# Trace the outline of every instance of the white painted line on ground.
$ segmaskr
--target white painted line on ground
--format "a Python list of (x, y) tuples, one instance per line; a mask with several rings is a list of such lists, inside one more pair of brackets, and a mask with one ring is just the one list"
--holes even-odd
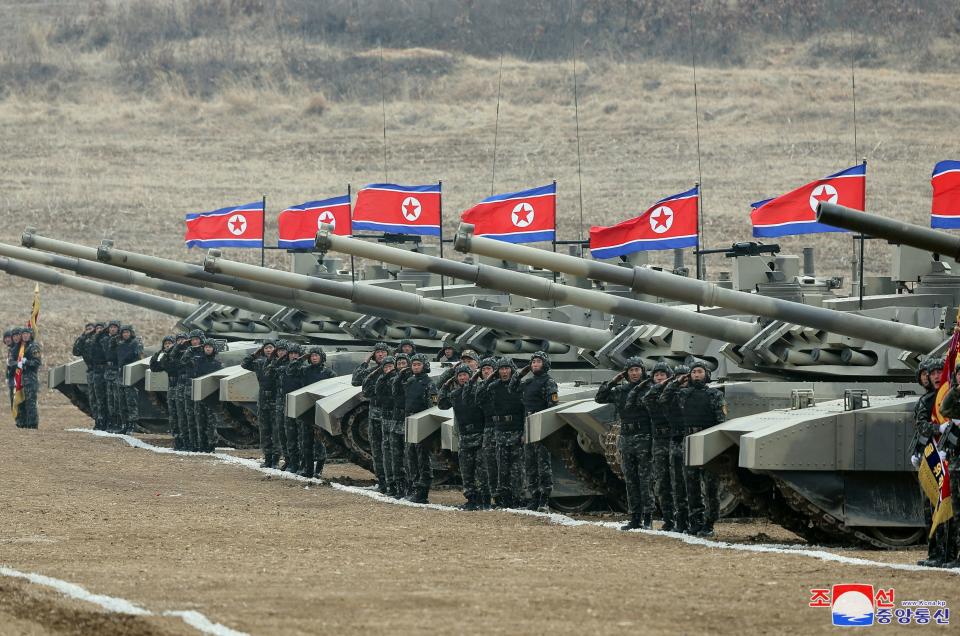
[[(32, 583), (53, 589), (67, 597), (94, 604), (110, 612), (138, 616), (154, 616), (154, 613), (127, 600), (110, 596), (95, 594), (76, 584), (39, 574), (24, 572), (0, 565), (0, 575), (8, 577), (24, 579)], [(179, 618), (202, 633), (218, 636), (249, 636), (245, 633), (231, 629), (219, 623), (214, 623), (197, 611), (163, 611), (161, 615)]]
[[(813, 549), (803, 545), (745, 544), (711, 540), (679, 533), (659, 530), (638, 530), (629, 532), (676, 539), (687, 544), (717, 549), (757, 553), (794, 555), (843, 564), (915, 572), (944, 572), (960, 576), (960, 569), (926, 567), (910, 564), (888, 563), (837, 554), (824, 550)], [(275, 469), (262, 468), (256, 460), (240, 458), (223, 453), (196, 453), (155, 446), (132, 436), (80, 428), (68, 429), (68, 431), (121, 439), (131, 446), (158, 453), (213, 458), (225, 463), (240, 465), (270, 475), (313, 483), (323, 483), (318, 479), (310, 479)], [(334, 489), (368, 497), (384, 503), (450, 512), (459, 512), (459, 508), (437, 504), (419, 504), (386, 496), (374, 489), (329, 482)], [(510, 509), (494, 511), (540, 518), (555, 524), (568, 527), (593, 526), (621, 531), (619, 523), (575, 519), (562, 514)], [(476, 511), (468, 514), (481, 514)]]

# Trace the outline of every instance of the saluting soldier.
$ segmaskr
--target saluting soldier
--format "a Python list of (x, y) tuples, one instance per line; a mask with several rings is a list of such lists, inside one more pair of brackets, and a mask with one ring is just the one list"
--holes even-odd
[[(527, 416), (558, 404), (559, 400), (557, 383), (550, 374), (550, 357), (542, 350), (532, 354), (529, 364), (512, 377), (509, 386), (512, 392), (520, 395)], [(523, 447), (525, 475), (530, 500), (526, 508), (532, 510), (549, 511), (549, 500), (553, 488), (552, 471), (552, 460), (549, 452), (541, 441), (531, 442), (525, 439)], [(528, 372), (532, 376), (524, 379)]]

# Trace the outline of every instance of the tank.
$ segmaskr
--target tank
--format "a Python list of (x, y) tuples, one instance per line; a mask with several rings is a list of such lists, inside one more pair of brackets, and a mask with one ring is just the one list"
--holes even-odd
[[(919, 541), (923, 533), (922, 503), (905, 446), (912, 437), (912, 423), (902, 415), (917, 397), (899, 397), (900, 402), (859, 409), (871, 396), (913, 393), (912, 365), (902, 364), (941, 351), (945, 340), (943, 326), (954, 314), (956, 280), (939, 280), (936, 293), (869, 298), (863, 314), (853, 313), (852, 299), (835, 299), (848, 311), (840, 311), (826, 298), (820, 307), (742, 292), (649, 269), (624, 267), (558, 255), (472, 236), (470, 227), (460, 227), (456, 247), (628, 286), (634, 291), (757, 315), (758, 336), (773, 340), (780, 334), (807, 328), (818, 329), (817, 339), (836, 339), (847, 346), (840, 351), (819, 352), (832, 366), (848, 364), (861, 367), (857, 381), (839, 384), (831, 374), (797, 373), (793, 378), (813, 380), (805, 390), (801, 384), (789, 391), (793, 409), (770, 411), (763, 392), (771, 389), (786, 398), (785, 383), (751, 382), (745, 386), (722, 385), (728, 396), (745, 390), (753, 395), (759, 411), (687, 438), (687, 462), (718, 472), (729, 489), (753, 508), (814, 542), (858, 543), (875, 547), (896, 547)], [(855, 431), (848, 444), (838, 446), (839, 432)], [(872, 440), (891, 435), (897, 444), (874, 445)], [(780, 359), (795, 357), (795, 348), (785, 345)], [(824, 397), (845, 397), (817, 407)], [(889, 493), (883, 505), (877, 505), (879, 492)], [(765, 451), (762, 464), (754, 458), (759, 451)], [(827, 450), (837, 461), (822, 460)], [(843, 409), (859, 411), (851, 415), (842, 415)], [(885, 434), (870, 436), (876, 427)], [(757, 366), (772, 373), (772, 367)]]

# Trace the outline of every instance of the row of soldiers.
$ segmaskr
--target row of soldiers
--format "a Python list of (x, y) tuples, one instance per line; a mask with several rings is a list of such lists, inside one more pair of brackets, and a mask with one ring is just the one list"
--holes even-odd
[(15, 420), (16, 427), (35, 429), (39, 426), (37, 404), (39, 388), (39, 370), (42, 364), (42, 350), (39, 344), (34, 341), (34, 330), (28, 327), (16, 327), (3, 332), (3, 343), (7, 346), (8, 350), (6, 374), (11, 408), (13, 407), (16, 388), (17, 373), (20, 372), (20, 384), (23, 399), (18, 408)]
[[(960, 568), (960, 493), (960, 469), (955, 471), (954, 466), (960, 466), (960, 431), (957, 424), (960, 420), (960, 364), (953, 370), (950, 389), (946, 391), (939, 405), (936, 404), (946, 362), (940, 358), (931, 358), (920, 364), (916, 379), (925, 392), (916, 403), (914, 413), (915, 429), (913, 462), (915, 467), (919, 468), (929, 444), (932, 440), (934, 449), (949, 465), (950, 486), (954, 516), (942, 524), (929, 536), (927, 557), (917, 562), (920, 566)], [(927, 526), (932, 525), (932, 507), (925, 507)]]
[(188, 333), (164, 336), (159, 350), (151, 356), (149, 363), (152, 372), (166, 372), (168, 381), (167, 402), (168, 419), (176, 450), (199, 452), (212, 452), (219, 438), (217, 430), (222, 418), (216, 405), (206, 400), (194, 400), (192, 394), (192, 380), (223, 368), (222, 362), (218, 359), (219, 347), (215, 340), (206, 338), (202, 330), (194, 330)]
[(620, 423), (618, 446), (621, 466), (625, 482), (630, 520), (622, 529), (651, 528), (655, 499), (659, 504), (664, 522), (663, 529), (707, 537), (714, 536), (713, 527), (720, 511), (716, 478), (699, 467), (685, 466), (683, 437), (722, 423), (726, 418), (727, 410), (723, 392), (708, 386), (711, 371), (701, 362), (673, 368), (662, 362), (655, 365), (648, 377), (643, 360), (635, 357), (627, 360), (623, 371), (600, 386), (596, 398), (597, 403), (609, 403), (615, 405)]
[(136, 387), (123, 386), (122, 370), (124, 366), (143, 358), (142, 340), (137, 336), (133, 326), (112, 320), (105, 322), (88, 322), (73, 344), (73, 354), (82, 358), (86, 365), (89, 402), (96, 430), (127, 433), (135, 429), (139, 419), (139, 399)]
[[(432, 448), (427, 441), (407, 442), (405, 419), (435, 405), (453, 410), (459, 439), (459, 461), (467, 510), (524, 505), (531, 509), (546, 509), (552, 489), (552, 472), (549, 453), (539, 443), (523, 444), (524, 417), (558, 402), (557, 384), (549, 374), (549, 357), (541, 351), (533, 355), (529, 366), (518, 372), (512, 361), (505, 358), (480, 360), (475, 352), (467, 350), (460, 355), (460, 363), (444, 371), (435, 383), (430, 376), (430, 362), (425, 355), (416, 353), (413, 341), (404, 340), (393, 354), (386, 343), (378, 343), (368, 358), (353, 374), (352, 383), (361, 387), (369, 402), (368, 423), (374, 468), (380, 493), (421, 503), (427, 502), (432, 477), (430, 459)], [(454, 362), (457, 352), (448, 347), (436, 357), (440, 362)]]
[(279, 468), (282, 459), (283, 470), (307, 477), (315, 477), (321, 473), (327, 456), (325, 446), (317, 439), (313, 423), (299, 418), (287, 417), (285, 407), (287, 394), (315, 382), (334, 377), (334, 373), (326, 365), (326, 355), (320, 347), (310, 347), (306, 349), (299, 344), (282, 340), (268, 340), (241, 361), (241, 367), (255, 373), (259, 383), (258, 406), (258, 420), (261, 448), (265, 457), (260, 467)]

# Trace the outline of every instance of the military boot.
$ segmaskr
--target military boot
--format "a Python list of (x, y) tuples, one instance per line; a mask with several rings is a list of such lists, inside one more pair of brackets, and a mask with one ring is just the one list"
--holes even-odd
[(413, 503), (424, 504), (428, 503), (428, 489), (420, 487), (416, 489), (415, 493), (407, 499)]
[(480, 505), (481, 509), (486, 510), (491, 509), (491, 498), (490, 494), (483, 494), (480, 499)]
[(300, 476), (307, 478), (315, 478), (315, 472), (313, 462), (307, 462), (301, 469), (297, 474)]
[(648, 530), (652, 529), (652, 513), (644, 513), (642, 517), (642, 528)]
[(550, 505), (549, 507), (550, 495), (547, 493), (541, 493), (538, 502), (538, 506), (537, 510), (541, 512), (547, 513), (551, 512)]
[(478, 501), (478, 497), (476, 495), (472, 495), (468, 497), (466, 503), (462, 507), (463, 510), (468, 511), (475, 511), (479, 509)]
[(626, 531), (641, 528), (642, 524), (642, 515), (639, 513), (632, 514), (628, 523), (622, 526), (621, 525), (621, 530)]
[(526, 510), (534, 511), (538, 510), (540, 506), (541, 496), (539, 493), (533, 493), (530, 499), (527, 501), (525, 506), (523, 506)]
[(695, 535), (702, 538), (711, 538), (715, 536), (715, 533), (712, 522), (706, 522), (700, 529)]
[(261, 468), (274, 468), (274, 461), (270, 455), (265, 455), (263, 460), (259, 466)]

